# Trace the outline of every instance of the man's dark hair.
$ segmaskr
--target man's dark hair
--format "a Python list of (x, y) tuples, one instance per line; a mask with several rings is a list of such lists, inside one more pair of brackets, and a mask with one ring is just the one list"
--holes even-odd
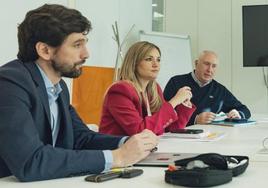
[(37, 42), (43, 42), (53, 47), (57, 47), (61, 45), (68, 35), (72, 33), (84, 33), (85, 35), (92, 29), (91, 24), (89, 20), (85, 17), (77, 10), (68, 8), (61, 5), (52, 4), (50, 5), (46, 4), (36, 9), (32, 10), (27, 13), (25, 18), (23, 22), (18, 26), (18, 37), (19, 51), (17, 56), (21, 61), (26, 62), (35, 61), (38, 57), (35, 46)]

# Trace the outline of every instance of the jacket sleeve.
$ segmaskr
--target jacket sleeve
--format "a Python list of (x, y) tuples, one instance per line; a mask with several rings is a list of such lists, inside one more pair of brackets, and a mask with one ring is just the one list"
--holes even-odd
[(192, 108), (187, 107), (182, 104), (180, 104), (175, 108), (176, 110), (178, 119), (167, 127), (165, 130), (167, 132), (171, 132), (169, 131), (180, 129), (184, 129), (189, 121), (193, 113), (196, 109), (196, 107), (192, 104), (193, 105)]
[[(62, 79), (60, 83), (62, 88), (61, 96), (63, 109), (66, 119), (70, 119), (68, 120), (70, 121), (66, 120), (65, 129), (69, 129), (69, 131), (64, 131), (67, 133), (63, 136), (67, 137), (69, 133), (73, 134), (69, 137), (72, 137), (74, 142), (73, 145), (74, 149), (79, 150), (87, 149), (102, 150), (107, 150), (116, 149), (122, 137), (102, 134), (89, 130), (76, 111), (72, 105), (70, 105), (70, 99), (68, 89), (66, 84)], [(71, 140), (70, 138), (68, 139)]]
[[(185, 128), (193, 113), (196, 109), (196, 107), (193, 103), (191, 108), (184, 106), (186, 105), (180, 104), (179, 105), (175, 107), (176, 115), (177, 117), (175, 121), (170, 121), (164, 126), (166, 127), (165, 130), (167, 132), (174, 130), (180, 129), (184, 129)], [(163, 94), (160, 87), (158, 87), (158, 92), (163, 101), (165, 101)], [(172, 81), (170, 81), (170, 84), (172, 84)]]
[[(175, 108), (178, 116), (178, 121), (167, 127), (166, 131), (169, 131), (180, 128), (185, 128), (186, 126), (194, 124), (194, 122), (193, 124), (196, 115), (195, 110), (196, 110), (196, 106), (194, 104), (192, 108), (189, 108), (182, 105), (179, 105)], [(165, 100), (169, 101), (176, 93), (177, 92), (180, 85), (179, 83), (175, 83), (175, 77), (172, 77), (168, 82), (166, 86), (165, 85), (164, 94), (163, 93)]]
[(80, 149), (78, 150), (84, 149), (105, 150), (110, 150), (118, 148), (119, 143), (122, 138), (122, 136), (116, 136), (98, 133), (95, 132), (88, 129), (81, 119), (78, 115), (75, 109), (71, 106), (70, 107), (70, 113), (72, 118), (72, 122), (74, 133), (74, 137), (75, 143), (74, 145), (75, 149)]
[[(0, 83), (2, 91), (0, 93), (0, 157), (5, 163), (10, 171), (9, 173), (13, 174), (21, 181), (29, 181), (44, 180), (69, 176), (78, 175), (85, 173), (100, 173), (104, 168), (105, 161), (103, 151), (94, 149), (95, 143), (97, 148), (105, 149), (105, 143), (98, 143), (100, 142), (112, 139), (96, 133), (88, 132), (88, 135), (86, 139), (78, 141), (84, 146), (92, 150), (67, 149), (54, 147), (50, 145), (45, 145), (41, 140), (38, 132), (38, 128), (34, 122), (34, 110), (38, 105), (33, 104), (31, 97), (34, 94), (26, 92), (24, 89), (14, 83), (8, 82), (3, 79), (0, 79)], [(86, 134), (86, 129), (81, 126), (77, 126), (77, 130), (75, 131), (76, 137), (79, 137), (79, 132), (83, 132), (80, 134)], [(74, 116), (74, 111), (70, 108), (70, 113)], [(76, 117), (74, 121), (74, 122), (78, 121)]]
[(241, 103), (228, 89), (224, 87), (225, 89), (224, 101), (223, 106), (223, 111), (226, 113), (228, 113), (230, 110), (235, 109), (238, 111), (242, 118), (246, 118), (247, 119), (251, 117), (251, 115), (250, 111), (247, 107), (247, 106)]

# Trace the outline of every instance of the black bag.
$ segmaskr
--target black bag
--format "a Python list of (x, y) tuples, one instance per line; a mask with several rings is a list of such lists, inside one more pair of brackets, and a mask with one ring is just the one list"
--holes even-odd
[(246, 169), (249, 163), (249, 158), (246, 156), (230, 156), (222, 155), (215, 153), (205, 153), (207, 154), (202, 154), (195, 157), (175, 161), (175, 166), (179, 169), (167, 170), (165, 172), (165, 180), (167, 183), (184, 186), (197, 187), (205, 187), (219, 185), (226, 183), (231, 181), (233, 177), (237, 176), (243, 173)]

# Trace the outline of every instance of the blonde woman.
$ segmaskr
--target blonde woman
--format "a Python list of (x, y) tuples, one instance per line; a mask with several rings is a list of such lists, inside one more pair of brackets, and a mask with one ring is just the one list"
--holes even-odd
[(108, 90), (104, 100), (103, 108), (99, 131), (102, 133), (106, 133), (116, 135), (132, 135), (140, 132), (145, 129), (148, 129), (159, 135), (166, 131), (185, 128), (188, 121), (195, 109), (195, 107), (190, 101), (192, 96), (190, 88), (186, 86), (179, 89), (174, 97), (168, 102), (164, 100), (162, 91), (159, 85), (157, 84), (156, 79), (160, 69), (160, 65), (161, 53), (159, 48), (155, 45), (146, 41), (142, 41), (136, 43), (130, 47), (124, 59), (121, 69), (119, 77), (120, 80), (112, 85)]

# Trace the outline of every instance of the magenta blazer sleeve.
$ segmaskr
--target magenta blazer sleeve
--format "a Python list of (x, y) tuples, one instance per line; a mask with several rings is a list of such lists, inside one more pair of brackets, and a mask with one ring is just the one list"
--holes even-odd
[[(183, 129), (185, 128), (193, 113), (196, 109), (196, 107), (193, 103), (192, 106), (192, 108), (187, 107), (182, 104), (181, 104), (177, 106), (176, 107), (175, 109), (177, 117), (176, 121), (172, 121), (167, 122), (164, 126), (165, 128), (165, 132), (169, 132), (173, 130), (179, 129)], [(159, 85), (158, 90), (158, 92), (162, 100), (169, 104), (169, 103), (164, 100), (163, 93)]]
[[(194, 108), (185, 109), (189, 107), (178, 107), (175, 111), (171, 105), (163, 99), (163, 95), (161, 90), (159, 86), (158, 91), (163, 101), (163, 105), (161, 107), (158, 112), (153, 113), (152, 116), (147, 116), (143, 113), (142, 109), (142, 105), (140, 101), (137, 93), (134, 87), (129, 83), (121, 81), (116, 83), (110, 87), (105, 97), (100, 125), (100, 132), (104, 133), (120, 135), (132, 135), (140, 132), (145, 129), (152, 130), (155, 134), (159, 135), (163, 133), (166, 127), (169, 127), (173, 129), (178, 128), (184, 128), (194, 109)], [(184, 117), (185, 114), (188, 117)]]

